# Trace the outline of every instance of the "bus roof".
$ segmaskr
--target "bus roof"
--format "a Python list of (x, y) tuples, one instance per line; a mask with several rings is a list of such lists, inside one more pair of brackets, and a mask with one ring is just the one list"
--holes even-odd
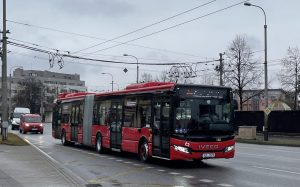
[(120, 95), (134, 93), (151, 93), (165, 91), (170, 91), (174, 90), (175, 86), (182, 86), (187, 87), (191, 86), (192, 87), (196, 86), (200, 86), (204, 88), (215, 88), (230, 89), (229, 87), (217, 86), (205, 85), (185, 84), (179, 84), (172, 82), (149, 82), (145, 83), (140, 83), (128, 85), (124, 90), (110, 92), (96, 93), (87, 92), (71, 93), (60, 93), (58, 96), (58, 100), (82, 99), (87, 95), (104, 96)]

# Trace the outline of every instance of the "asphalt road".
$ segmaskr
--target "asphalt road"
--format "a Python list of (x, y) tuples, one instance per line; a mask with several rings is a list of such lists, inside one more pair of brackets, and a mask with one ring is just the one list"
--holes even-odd
[[(300, 148), (290, 147), (260, 145), (244, 144), (238, 143), (236, 146), (236, 154), (235, 158), (227, 160), (226, 159), (206, 160), (201, 164), (197, 164), (187, 161), (174, 162), (161, 160), (154, 160), (146, 164), (139, 162), (134, 154), (128, 154), (112, 152), (104, 154), (98, 154), (92, 149), (76, 145), (74, 146), (62, 146), (59, 140), (52, 138), (51, 133), (51, 124), (45, 124), (44, 134), (26, 134), (21, 136), (29, 141), (47, 155), (55, 160), (70, 173), (74, 175), (88, 186), (130, 186), (135, 187), (146, 186), (157, 187), (180, 186), (208, 186), (218, 186), (229, 187), (233, 186), (244, 187), (256, 187), (283, 186), (296, 187), (300, 187)], [(13, 132), (18, 133), (18, 131)]]

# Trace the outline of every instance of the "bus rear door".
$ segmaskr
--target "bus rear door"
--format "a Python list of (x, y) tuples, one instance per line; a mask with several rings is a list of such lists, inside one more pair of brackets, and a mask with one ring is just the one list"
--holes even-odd
[(61, 134), (61, 113), (62, 113), (61, 111), (62, 109), (60, 105), (56, 104), (54, 108), (53, 108), (52, 125), (52, 136), (55, 138), (60, 139), (61, 136), (60, 132)]
[(168, 98), (159, 98), (155, 99), (153, 104), (154, 108), (154, 123), (152, 127), (153, 127), (153, 143), (152, 141), (153, 147), (153, 156), (156, 156), (165, 158), (169, 158), (170, 153), (170, 102)]

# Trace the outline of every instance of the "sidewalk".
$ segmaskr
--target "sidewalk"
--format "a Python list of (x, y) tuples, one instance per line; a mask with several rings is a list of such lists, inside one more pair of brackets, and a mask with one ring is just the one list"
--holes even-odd
[(70, 187), (73, 186), (83, 186), (73, 177), (64, 172), (63, 169), (53, 162), (32, 146), (13, 146), (0, 144), (0, 187), (17, 187), (26, 186), (30, 187), (37, 186), (35, 187), (48, 186)]

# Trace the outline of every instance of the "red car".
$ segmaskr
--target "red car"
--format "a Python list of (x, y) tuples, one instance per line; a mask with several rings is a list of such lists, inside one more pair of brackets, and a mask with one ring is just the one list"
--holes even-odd
[(37, 114), (22, 114), (20, 117), (20, 127), (19, 131), (24, 134), (28, 132), (41, 132), (39, 133), (43, 134), (43, 125), (41, 120), (41, 116)]

